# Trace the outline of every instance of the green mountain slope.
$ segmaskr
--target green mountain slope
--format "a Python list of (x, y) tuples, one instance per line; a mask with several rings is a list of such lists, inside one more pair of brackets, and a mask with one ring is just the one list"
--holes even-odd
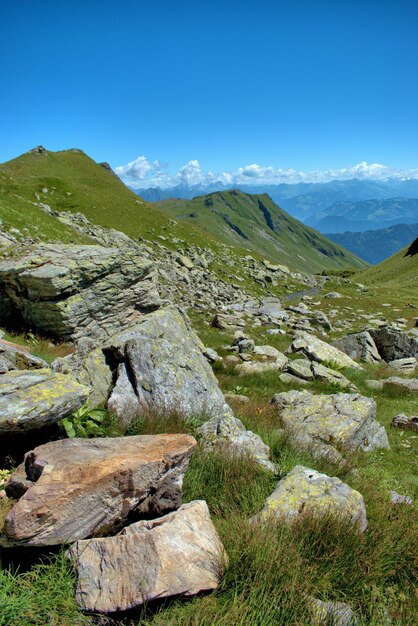
[(358, 280), (368, 285), (372, 285), (386, 290), (390, 288), (394, 289), (407, 288), (410, 292), (411, 296), (418, 293), (418, 237), (409, 246), (401, 250), (378, 265), (373, 267), (358, 275)]
[(338, 269), (352, 266), (363, 269), (367, 264), (314, 230), (302, 224), (277, 206), (267, 194), (254, 195), (235, 190), (223, 192), (216, 192), (189, 200), (171, 199), (156, 204), (174, 219), (197, 225), (202, 231), (229, 245), (238, 246), (276, 261), (288, 265), (292, 268), (310, 272), (317, 272), (325, 269)]

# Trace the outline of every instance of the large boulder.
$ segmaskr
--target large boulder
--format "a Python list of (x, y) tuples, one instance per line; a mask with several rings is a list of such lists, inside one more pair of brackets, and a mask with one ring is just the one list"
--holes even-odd
[(362, 495), (337, 478), (328, 476), (311, 469), (297, 465), (287, 476), (280, 480), (276, 488), (266, 501), (262, 510), (254, 519), (264, 522), (275, 517), (286, 519), (291, 521), (297, 518), (302, 514), (325, 515), (332, 515), (347, 519), (357, 525), (361, 531), (365, 531), (367, 527), (366, 509)]
[(37, 429), (56, 422), (74, 412), (84, 404), (89, 394), (89, 388), (78, 383), (68, 376), (55, 373), (48, 369), (37, 369), (33, 370), (18, 370), (10, 371), (0, 376), (0, 434), (9, 433), (20, 433), (27, 430)]
[(368, 331), (361, 331), (363, 332), (353, 333), (334, 341), (332, 345), (349, 356), (352, 359), (356, 359), (371, 363), (378, 363), (382, 360), (375, 343), (372, 337)]
[(181, 504), (183, 476), (187, 468), (189, 458), (197, 442), (187, 434), (85, 439), (66, 439), (41, 445), (25, 455), (25, 460), (11, 477), (6, 487), (8, 495), (15, 496), (24, 492), (6, 517), (3, 531), (5, 536), (3, 543), (36, 546), (57, 545), (95, 536), (105, 535), (121, 526), (132, 511), (139, 515), (159, 515), (175, 509)]
[(299, 352), (311, 360), (316, 362), (328, 364), (331, 363), (335, 364), (339, 367), (344, 367), (362, 370), (363, 368), (342, 351), (331, 345), (319, 339), (315, 336), (306, 332), (302, 332), (292, 343), (287, 352)]
[(393, 376), (388, 378), (381, 381), (384, 387), (400, 388), (399, 389), (411, 392), (418, 392), (418, 378), (406, 378), (397, 376)]
[(143, 258), (136, 248), (122, 250), (112, 246), (43, 244), (20, 247), (14, 250), (14, 255), (0, 260), (0, 310), (5, 321), (14, 322), (19, 319), (23, 325), (59, 339), (73, 339), (84, 336), (99, 338), (108, 336), (135, 322), (141, 314), (158, 308), (161, 302), (155, 285), (153, 266), (151, 262)]
[(329, 395), (315, 395), (307, 391), (292, 391), (275, 394), (272, 402), (277, 406), (282, 424), (284, 429), (294, 443), (308, 450), (317, 458), (325, 458), (336, 463), (342, 463), (344, 451), (355, 450), (370, 451), (377, 448), (389, 448), (389, 443), (384, 426), (376, 422), (376, 404), (374, 399), (355, 394), (340, 393)]
[(205, 348), (196, 335), (191, 329), (187, 320), (177, 308), (173, 307), (158, 310), (142, 318), (136, 326), (111, 338), (103, 348), (109, 362), (117, 363), (117, 377), (116, 384), (106, 406), (123, 422), (128, 423), (133, 417), (148, 414), (176, 412), (185, 418), (192, 417), (205, 419), (231, 412), (220, 389), (216, 378), (209, 364), (203, 355)]
[(177, 511), (155, 520), (140, 521), (124, 528), (118, 536), (80, 541), (72, 546), (69, 552), (78, 574), (76, 598), (83, 611), (108, 612), (122, 611), (140, 606), (150, 601), (179, 595), (188, 597), (218, 587), (225, 566), (226, 558), (223, 546), (212, 522), (206, 502), (194, 501), (180, 507)]
[(22, 370), (48, 368), (48, 364), (42, 359), (30, 354), (28, 350), (16, 344), (0, 339), (0, 375), (12, 370)]
[(418, 357), (418, 338), (411, 337), (404, 332), (396, 328), (389, 326), (384, 326), (377, 329), (369, 329), (369, 332), (373, 339), (376, 345), (380, 355), (385, 361), (389, 362), (394, 360), (412, 357)]

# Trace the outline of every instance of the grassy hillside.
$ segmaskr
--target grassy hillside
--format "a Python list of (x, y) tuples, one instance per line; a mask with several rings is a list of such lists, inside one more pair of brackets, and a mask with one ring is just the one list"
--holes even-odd
[(418, 238), (407, 247), (398, 252), (378, 265), (373, 267), (358, 275), (358, 280), (368, 285), (372, 285), (376, 288), (380, 288), (384, 290), (404, 288), (410, 290), (411, 296), (418, 287)]
[(345, 268), (351, 265), (358, 268), (365, 267), (365, 263), (322, 235), (291, 217), (276, 205), (267, 194), (253, 195), (234, 190), (225, 192), (217, 192), (187, 200), (169, 199), (157, 204), (173, 218), (195, 224), (203, 231), (219, 240), (234, 246), (240, 246), (290, 266), (291, 268), (312, 272), (322, 271), (324, 268), (335, 269)]
[(110, 170), (98, 164), (83, 152), (77, 149), (54, 152), (44, 150), (39, 152), (35, 149), (24, 154), (17, 158), (0, 165), (0, 217), (6, 230), (17, 228), (32, 236), (38, 236), (42, 239), (80, 242), (80, 235), (76, 235), (72, 229), (61, 224), (39, 207), (40, 203), (48, 205), (54, 211), (82, 212), (91, 222), (123, 231), (132, 238), (145, 237), (150, 239), (159, 234), (164, 234), (186, 238), (190, 241), (201, 243), (203, 236), (192, 228), (173, 224), (167, 215), (142, 200), (125, 186)]

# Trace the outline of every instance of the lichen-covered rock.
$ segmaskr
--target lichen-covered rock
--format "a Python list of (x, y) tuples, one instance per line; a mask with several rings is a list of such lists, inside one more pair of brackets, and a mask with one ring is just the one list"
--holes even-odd
[(352, 368), (362, 370), (363, 368), (343, 352), (331, 345), (306, 332), (302, 332), (292, 343), (288, 350), (290, 352), (300, 352), (313, 361), (321, 363), (334, 363), (340, 367)]
[(307, 391), (299, 391), (293, 390), (275, 395), (272, 401), (278, 408), (280, 419), (284, 429), (295, 444), (307, 449), (317, 458), (325, 458), (336, 463), (343, 463), (343, 451), (359, 449), (366, 452), (378, 448), (389, 448), (389, 443), (384, 426), (376, 422), (376, 404), (374, 399), (355, 394), (340, 393), (329, 395), (315, 395)]
[(42, 244), (16, 248), (13, 255), (0, 261), (0, 298), (6, 317), (21, 319), (23, 324), (30, 328), (60, 339), (73, 339), (85, 336), (97, 338), (105, 337), (135, 322), (141, 314), (158, 308), (160, 301), (155, 284), (153, 267), (151, 262), (143, 258), (136, 248), (124, 250), (93, 245)]
[(23, 370), (47, 368), (48, 364), (44, 360), (34, 356), (27, 350), (21, 346), (12, 343), (2, 339), (0, 339), (0, 374), (3, 374), (9, 371), (16, 370)]
[(373, 339), (382, 358), (388, 362), (398, 359), (413, 357), (418, 358), (418, 338), (411, 337), (404, 332), (396, 328), (389, 326), (384, 326), (377, 329), (369, 329), (369, 332)]
[(89, 388), (78, 383), (69, 377), (64, 375), (55, 373), (48, 369), (38, 369), (36, 370), (22, 370), (10, 371), (0, 376), (0, 433), (17, 433), (28, 430), (40, 428), (48, 424), (54, 423), (75, 411), (84, 404), (89, 394)]
[(275, 472), (275, 465), (269, 460), (270, 450), (268, 446), (263, 442), (260, 436), (246, 429), (240, 420), (236, 418), (231, 414), (225, 414), (216, 417), (205, 423), (197, 429), (202, 439), (202, 443), (206, 449), (223, 449), (232, 454), (243, 455), (253, 459), (256, 462), (269, 471)]
[(367, 527), (366, 509), (362, 495), (337, 478), (328, 476), (297, 464), (287, 476), (280, 480), (274, 492), (268, 497), (262, 510), (254, 519), (263, 522), (275, 517), (293, 520), (302, 514), (325, 515), (333, 515), (347, 519), (358, 526), (363, 533)]
[(403, 429), (406, 429), (418, 431), (418, 416), (411, 416), (409, 417), (402, 413), (395, 416), (392, 421), (392, 426)]
[(412, 392), (418, 392), (418, 378), (405, 378), (397, 376), (393, 376), (388, 378), (381, 381), (383, 383), (383, 387), (388, 386), (400, 388), (400, 389)]
[(147, 413), (169, 413), (176, 412), (185, 418), (190, 417), (210, 418), (225, 413), (231, 413), (211, 368), (203, 355), (205, 348), (189, 325), (185, 317), (173, 306), (145, 315), (136, 326), (111, 338), (104, 347), (104, 353), (110, 360), (119, 364), (117, 380), (107, 405), (110, 410), (126, 423), (126, 414), (137, 416)]
[(121, 526), (131, 511), (148, 516), (152, 514), (160, 515), (176, 508), (181, 504), (183, 476), (187, 468), (189, 458), (197, 442), (187, 434), (85, 439), (68, 439), (51, 442), (40, 446), (25, 455), (25, 460), (11, 477), (5, 491), (15, 493), (20, 488), (26, 491), (7, 515), (3, 531), (6, 539), (2, 543), (36, 546), (64, 544), (89, 537), (105, 535)]
[(83, 610), (99, 612), (109, 612), (122, 611), (143, 605), (147, 602), (179, 595), (189, 597), (201, 592), (217, 589), (227, 561), (222, 543), (212, 522), (206, 502), (194, 501), (182, 506), (176, 511), (155, 520), (140, 521), (124, 528), (118, 536), (79, 541), (70, 548), (69, 555), (73, 560), (78, 576), (76, 599)]
[(378, 363), (382, 360), (375, 343), (372, 337), (368, 331), (361, 331), (363, 332), (353, 333), (334, 341), (332, 345), (349, 356), (352, 359), (357, 359), (371, 363)]
[[(345, 376), (338, 372), (319, 363), (305, 359), (298, 359), (294, 360), (289, 360), (288, 364), (286, 368), (286, 372), (294, 377), (301, 379), (302, 383), (308, 381), (319, 380), (329, 384), (336, 385), (344, 389), (350, 389), (355, 390), (356, 388)], [(292, 378), (288, 380), (291, 382)], [(283, 377), (281, 379), (283, 382)]]
[(242, 363), (236, 365), (235, 369), (239, 374), (240, 376), (258, 374), (263, 374), (270, 371), (282, 372), (285, 367), (286, 367), (288, 360), (283, 354), (279, 353), (278, 357), (271, 361), (249, 361)]
[(417, 365), (417, 359), (414, 357), (410, 357), (408, 358), (396, 359), (388, 363), (388, 368), (396, 371), (396, 372), (409, 374), (415, 372)]
[(311, 611), (312, 617), (312, 621), (311, 626), (357, 626), (359, 621), (355, 613), (350, 605), (345, 603), (333, 601), (325, 602), (312, 597), (308, 597), (307, 601)]

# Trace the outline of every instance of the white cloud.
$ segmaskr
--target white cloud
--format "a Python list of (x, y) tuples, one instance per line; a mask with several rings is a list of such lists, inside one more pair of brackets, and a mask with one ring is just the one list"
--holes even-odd
[(232, 171), (215, 173), (210, 171), (204, 172), (198, 160), (190, 160), (173, 174), (168, 171), (167, 165), (157, 160), (151, 162), (144, 156), (140, 156), (126, 165), (119, 166), (115, 170), (125, 183), (135, 188), (158, 187), (165, 188), (174, 187), (178, 185), (194, 187), (218, 184), (229, 187), (242, 184), (250, 185), (310, 182), (329, 182), (333, 180), (346, 180), (354, 178), (366, 180), (385, 180), (389, 178), (406, 179), (410, 178), (418, 179), (418, 169), (404, 170), (393, 168), (377, 163), (368, 164), (365, 160), (353, 166), (345, 168), (324, 170), (300, 171), (290, 168), (284, 169), (271, 166), (262, 166), (255, 163), (244, 166)]

